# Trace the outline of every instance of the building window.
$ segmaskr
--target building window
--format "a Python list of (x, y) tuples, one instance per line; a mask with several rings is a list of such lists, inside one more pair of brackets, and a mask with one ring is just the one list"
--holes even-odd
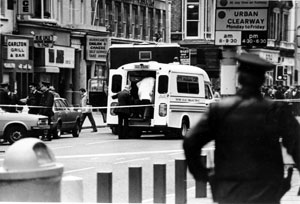
[(83, 24), (84, 24), (85, 20), (85, 4), (84, 0), (81, 0), (80, 7), (80, 23)]
[(62, 23), (63, 17), (63, 8), (62, 10), (63, 7), (62, 2), (63, 4), (63, 0), (58, 0), (57, 3), (57, 21), (60, 23)]
[(0, 0), (0, 18), (4, 18), (5, 16), (5, 1), (7, 0)]
[(279, 27), (279, 22), (280, 24), (279, 18), (280, 10), (278, 8), (274, 8), (274, 9), (270, 17), (270, 26), (268, 27), (269, 31), (269, 38), (271, 39), (278, 40), (280, 39), (278, 35)]
[(35, 0), (34, 2), (33, 0), (34, 9), (34, 13), (33, 18), (48, 19), (54, 18), (53, 17), (53, 13), (54, 11), (53, 6), (53, 1), (51, 0)]
[(288, 24), (289, 20), (288, 22), (289, 15), (288, 17), (288, 12), (283, 12), (282, 19), (282, 39), (280, 40), (284, 41), (288, 41), (289, 26)]
[(69, 6), (70, 10), (69, 15), (69, 20), (70, 24), (73, 24), (74, 22), (74, 4), (73, 0), (69, 0)]
[(214, 29), (215, 9), (215, 0), (186, 0), (186, 32), (186, 38), (192, 38), (211, 39), (213, 36)]
[(121, 4), (118, 2), (116, 2), (115, 5), (115, 17), (116, 21), (115, 21), (117, 25), (117, 31), (116, 29), (117, 35), (117, 37), (121, 37), (122, 29), (123, 24), (122, 19)]

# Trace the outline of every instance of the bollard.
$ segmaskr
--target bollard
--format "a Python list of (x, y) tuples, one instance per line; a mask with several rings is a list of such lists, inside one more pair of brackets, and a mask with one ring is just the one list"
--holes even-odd
[(98, 172), (97, 175), (97, 203), (112, 203), (112, 172)]
[[(195, 190), (195, 194), (196, 196), (194, 197), (198, 198), (202, 198), (207, 196), (207, 182), (200, 181), (196, 181)], [(207, 158), (207, 156), (205, 155), (201, 155), (201, 161), (204, 166), (206, 166)]]
[(71, 176), (66, 176), (62, 178), (61, 193), (61, 202), (83, 202), (83, 179), (79, 177)]
[(129, 203), (142, 203), (142, 167), (129, 167)]
[(186, 178), (187, 166), (185, 160), (175, 160), (175, 204), (185, 204), (187, 200), (187, 191), (186, 193), (187, 185)]
[(154, 203), (166, 203), (166, 164), (154, 164), (153, 169), (154, 167), (154, 173), (153, 177), (154, 181), (153, 185), (154, 199)]

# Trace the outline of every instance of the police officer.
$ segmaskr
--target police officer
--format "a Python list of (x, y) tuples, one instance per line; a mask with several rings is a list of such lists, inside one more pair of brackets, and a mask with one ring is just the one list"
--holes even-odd
[(0, 84), (0, 108), (6, 111), (9, 111), (10, 109), (10, 107), (8, 106), (4, 106), (6, 105), (10, 105), (11, 103), (11, 101), (8, 92), (9, 94), (9, 86), (8, 82), (4, 82)]
[[(189, 170), (197, 180), (210, 181), (214, 201), (221, 203), (279, 203), (281, 198), (289, 188), (289, 183), (284, 178), (284, 167), (280, 139), (282, 140), (282, 144), (293, 158), (298, 170), (300, 170), (300, 128), (299, 124), (285, 105), (271, 101), (262, 97), (260, 89), (264, 82), (266, 71), (272, 70), (274, 65), (253, 54), (243, 53), (235, 58), (239, 63), (238, 70), (238, 81), (241, 87), (235, 96), (226, 98), (217, 103), (211, 105), (195, 127), (189, 131), (184, 141), (183, 145)], [(215, 157), (214, 159), (215, 167), (214, 171), (209, 171), (200, 161), (200, 153), (203, 146), (211, 141), (215, 141)]]
[[(53, 108), (54, 100), (54, 96), (50, 91), (49, 89), (50, 83), (45, 81), (42, 81), (40, 84), (40, 90), (42, 91), (42, 95), (40, 101), (40, 106), (39, 114), (42, 115), (48, 116), (48, 124), (51, 125), (52, 117), (54, 115)], [(47, 135), (47, 140), (51, 141), (52, 137), (52, 131), (49, 131)]]

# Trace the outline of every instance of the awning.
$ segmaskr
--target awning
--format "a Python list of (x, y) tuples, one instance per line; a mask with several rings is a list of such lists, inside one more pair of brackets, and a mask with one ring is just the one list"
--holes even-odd
[(35, 67), (35, 72), (50, 73), (60, 73), (60, 69), (57, 67), (48, 66), (45, 66), (41, 67)]

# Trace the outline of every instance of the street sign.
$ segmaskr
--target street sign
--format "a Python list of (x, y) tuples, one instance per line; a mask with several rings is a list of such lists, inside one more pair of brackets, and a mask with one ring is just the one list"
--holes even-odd
[(244, 31), (242, 32), (242, 36), (241, 45), (244, 46), (258, 46), (263, 47), (267, 45), (267, 32), (265, 31)]
[(216, 29), (217, 31), (222, 30), (233, 30), (238, 31), (238, 30), (242, 31), (247, 30), (251, 31), (256, 30), (267, 30), (267, 22), (268, 10), (266, 9), (219, 9), (217, 10), (216, 21)]
[(234, 45), (236, 46), (241, 45), (241, 31), (216, 31), (215, 40), (215, 44), (218, 45)]
[(263, 8), (267, 8), (269, 5), (269, 1), (267, 0), (217, 0), (217, 7), (220, 8), (230, 7), (233, 8), (252, 8), (256, 7)]
[(216, 6), (215, 41), (215, 45), (237, 46), (241, 45), (246, 46), (252, 46), (263, 47), (267, 45), (267, 36), (268, 14), (268, 1), (264, 1), (260, 0), (256, 1), (252, 0), (218, 0)]

